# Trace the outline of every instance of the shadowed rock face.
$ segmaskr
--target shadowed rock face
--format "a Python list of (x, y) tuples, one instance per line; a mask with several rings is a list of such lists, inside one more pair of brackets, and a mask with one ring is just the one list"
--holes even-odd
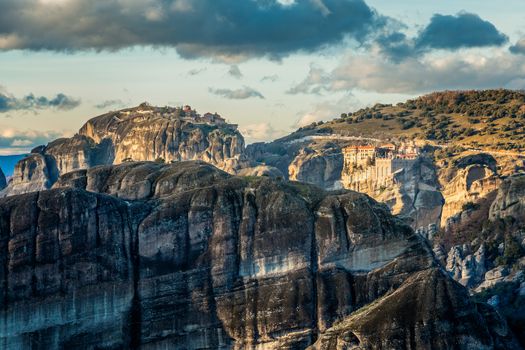
[(0, 199), (0, 306), (0, 343), (4, 349), (32, 348), (43, 349), (77, 348), (208, 349), (303, 349), (313, 344), (323, 349), (343, 349), (342, 344), (361, 344), (362, 348), (396, 348), (401, 343), (412, 349), (451, 349), (492, 348), (512, 349), (515, 344), (505, 324), (490, 311), (472, 303), (465, 290), (442, 272), (425, 243), (406, 226), (389, 214), (387, 208), (366, 196), (353, 192), (326, 193), (312, 186), (269, 179), (233, 177), (207, 164), (196, 162), (184, 162), (169, 165), (143, 162), (91, 168), (70, 173), (60, 179), (51, 190)]
[(0, 169), (0, 190), (4, 189), (7, 185), (6, 178), (1, 168)]
[[(467, 292), (448, 278), (443, 271), (436, 270), (428, 270), (414, 273), (396, 290), (384, 297), (375, 301), (368, 306), (356, 312), (322, 334), (316, 343), (308, 349), (315, 350), (344, 349), (380, 349), (479, 349), (520, 348), (516, 343), (507, 343), (501, 339), (509, 335), (505, 321), (492, 309), (485, 304), (472, 305), (468, 300)], [(492, 328), (487, 328), (485, 320), (490, 319)]]
[(497, 218), (511, 217), (522, 222), (525, 222), (525, 176), (521, 175), (521, 176), (510, 177), (504, 181), (498, 190), (496, 197), (491, 206), (489, 216), (491, 220), (495, 220)]

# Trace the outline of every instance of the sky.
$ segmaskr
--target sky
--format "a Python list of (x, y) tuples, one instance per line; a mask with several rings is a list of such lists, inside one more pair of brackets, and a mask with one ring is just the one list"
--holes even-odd
[(481, 0), (404, 0), (14, 0), (0, 0), (0, 155), (23, 153), (59, 137), (71, 136), (89, 119), (107, 111), (135, 106), (145, 101), (160, 106), (189, 104), (200, 113), (217, 112), (239, 127), (248, 143), (275, 139), (312, 122), (331, 119), (344, 113), (377, 103), (395, 103), (427, 93), (441, 90), (501, 88), (525, 89), (525, 1), (509, 0), (503, 3)]

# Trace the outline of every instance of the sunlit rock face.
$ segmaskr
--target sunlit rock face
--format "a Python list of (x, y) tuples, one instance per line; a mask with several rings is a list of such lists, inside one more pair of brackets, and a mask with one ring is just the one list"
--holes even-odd
[[(210, 163), (227, 172), (233, 173), (240, 168), (241, 157), (244, 151), (244, 140), (241, 134), (236, 130), (236, 126), (224, 123), (220, 124), (199, 122), (191, 118), (172, 116), (173, 111), (146, 105), (142, 105), (136, 108), (110, 113), (91, 119), (80, 129), (79, 134), (92, 140), (98, 145), (102, 145), (97, 161), (101, 158), (104, 164), (119, 164), (126, 160), (141, 161), (153, 161), (160, 158), (167, 162), (186, 160), (200, 160)], [(104, 148), (103, 142), (107, 143)]]
[(182, 162), (175, 164), (131, 162), (115, 166), (103, 166), (71, 172), (58, 180), (52, 190), (8, 197), (0, 200), (0, 290), (0, 343), (4, 349), (34, 348), (51, 349), (75, 348), (208, 349), (303, 349), (309, 346), (332, 350), (344, 348), (342, 344), (361, 344), (362, 348), (460, 349), (511, 348), (516, 345), (505, 324), (492, 311), (472, 304), (466, 291), (441, 270), (425, 242), (406, 225), (390, 215), (388, 208), (361, 194), (347, 191), (327, 193), (312, 186), (264, 177), (234, 177), (204, 162)]
[[(58, 175), (81, 169), (86, 169), (100, 165), (109, 165), (132, 161), (156, 161), (162, 163), (190, 160), (204, 161), (232, 174), (236, 173), (242, 168), (251, 166), (244, 156), (244, 140), (236, 125), (226, 123), (222, 118), (217, 119), (213, 116), (207, 119), (192, 112), (189, 116), (182, 115), (180, 109), (165, 107), (155, 107), (145, 104), (137, 107), (109, 113), (91, 119), (80, 129), (78, 134), (70, 138), (62, 138), (34, 149), (29, 157), (20, 161), (17, 167), (20, 171), (13, 176), (14, 182), (4, 194), (9, 195), (26, 193), (51, 187)], [(38, 163), (36, 171), (38, 178), (34, 176), (29, 163), (33, 166)], [(21, 177), (23, 171), (29, 171), (29, 176)]]
[(111, 164), (114, 158), (111, 142), (107, 140), (96, 142), (91, 138), (83, 135), (76, 135), (71, 138), (66, 138), (55, 140), (44, 147), (43, 152), (45, 154), (51, 156), (55, 159), (57, 168), (60, 173), (64, 174), (77, 169), (85, 169), (96, 165)]
[(314, 184), (326, 189), (338, 189), (342, 188), (341, 181), (341, 173), (343, 169), (343, 156), (340, 147), (332, 143), (318, 145), (310, 145), (301, 149), (292, 161), (288, 167), (288, 171), (289, 179)]
[(8, 196), (43, 190), (49, 189), (58, 178), (58, 174), (54, 158), (49, 156), (35, 153), (19, 161), (15, 167), (12, 178), (8, 186), (2, 191), (0, 191), (0, 197)]
[[(437, 176), (437, 170), (435, 166), (428, 158), (420, 157), (420, 158), (408, 161), (387, 180), (382, 180), (373, 178), (353, 184), (344, 183), (349, 174), (344, 174), (343, 179), (343, 185), (346, 187), (356, 188), (377, 200), (385, 203), (390, 207), (393, 214), (400, 215), (411, 218), (412, 228), (426, 228), (430, 225), (438, 225), (440, 221), (444, 199), (440, 191), (440, 187)], [(391, 161), (387, 159), (383, 161)]]
[(265, 176), (275, 178), (279, 178), (284, 179), (285, 175), (278, 169), (274, 167), (265, 165), (259, 165), (255, 166), (241, 169), (237, 172), (237, 175), (242, 176)]
[(442, 226), (446, 226), (447, 220), (462, 211), (465, 204), (470, 203), (474, 203), (486, 197), (492, 192), (497, 190), (501, 182), (497, 172), (497, 164), (495, 159), (489, 154), (476, 154), (457, 159), (454, 164), (439, 171), (439, 179), (442, 186), (442, 191), (445, 201), (441, 218), (441, 222)]

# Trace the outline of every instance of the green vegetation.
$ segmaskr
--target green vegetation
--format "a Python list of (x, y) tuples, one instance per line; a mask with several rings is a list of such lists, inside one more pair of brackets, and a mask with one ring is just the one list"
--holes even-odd
[(431, 140), (438, 144), (454, 143), (469, 148), (484, 148), (517, 152), (525, 151), (525, 91), (499, 90), (469, 91), (453, 91), (437, 92), (395, 105), (379, 104), (353, 112), (342, 113), (339, 118), (326, 123), (318, 122), (298, 130), (291, 138), (297, 138), (317, 133), (338, 133), (343, 135), (382, 138), (415, 138)]

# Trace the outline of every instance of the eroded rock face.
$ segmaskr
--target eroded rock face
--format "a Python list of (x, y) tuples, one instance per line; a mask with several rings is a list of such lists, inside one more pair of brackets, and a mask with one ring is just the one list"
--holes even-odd
[[(442, 273), (429, 248), (410, 228), (390, 215), (387, 208), (364, 195), (353, 192), (326, 193), (311, 186), (269, 179), (233, 177), (207, 164), (191, 162), (165, 164), (141, 162), (99, 167), (72, 172), (61, 178), (52, 190), (0, 199), (0, 296), (3, 307), (0, 311), (0, 343), (4, 349), (32, 348), (59, 349), (63, 348), (222, 349), (301, 349), (315, 343), (324, 349), (341, 349), (340, 339), (348, 344), (357, 342), (364, 348), (394, 348), (401, 343), (412, 349), (489, 348), (495, 344), (511, 349), (515, 344), (506, 326), (471, 303), (465, 290)], [(346, 333), (339, 333), (338, 321), (342, 321)]]
[(0, 191), (4, 189), (7, 185), (6, 178), (1, 168), (0, 169)]
[(71, 138), (64, 138), (53, 141), (43, 148), (41, 152), (54, 158), (58, 169), (59, 173), (64, 174), (77, 169), (86, 169), (97, 165), (112, 164), (114, 160), (114, 151), (110, 140), (102, 140), (97, 143), (92, 138), (82, 135), (76, 135)]
[(470, 288), (479, 285), (484, 279), (486, 271), (486, 250), (484, 244), (480, 245), (476, 252), (472, 252), (470, 245), (466, 244), (465, 245), (452, 247), (449, 252), (446, 261), (446, 269), (454, 279), (463, 285)]
[(105, 141), (110, 143), (110, 157), (114, 157), (113, 164), (119, 164), (125, 160), (144, 161), (153, 161), (161, 157), (165, 162), (187, 160), (202, 160), (228, 172), (233, 173), (240, 168), (241, 157), (244, 151), (244, 139), (234, 126), (227, 124), (200, 124), (187, 119), (170, 116), (161, 109), (149, 106), (141, 106), (136, 108), (109, 113), (89, 120), (80, 130), (79, 134), (93, 140), (97, 145)]
[(441, 217), (444, 200), (443, 195), (441, 194), (435, 167), (428, 158), (418, 158), (411, 166), (404, 168), (393, 177), (392, 182), (385, 186), (381, 186), (372, 183), (367, 186), (365, 192), (377, 200), (388, 204), (391, 208), (393, 214), (406, 216), (412, 219), (412, 227), (418, 229), (422, 228), (426, 229), (431, 225), (438, 225)]
[(265, 176), (275, 178), (280, 178), (284, 179), (285, 175), (277, 168), (271, 166), (263, 165), (259, 165), (257, 166), (240, 169), (237, 173), (237, 175), (242, 176)]
[(510, 177), (503, 182), (498, 191), (496, 198), (491, 206), (489, 215), (491, 220), (494, 220), (498, 218), (512, 217), (525, 223), (525, 176), (521, 175), (521, 176)]
[(338, 189), (342, 188), (341, 181), (341, 173), (343, 169), (343, 156), (340, 147), (332, 143), (320, 145), (310, 145), (301, 149), (288, 167), (289, 179), (314, 184), (326, 189)]
[[(340, 323), (326, 331), (310, 349), (315, 350), (350, 349), (450, 349), (454, 348), (469, 349), (490, 349), (519, 348), (518, 344), (513, 341), (508, 342), (505, 338), (509, 336), (506, 322), (491, 307), (481, 304), (475, 305), (469, 301), (466, 290), (453, 282), (440, 270), (428, 270), (415, 273), (393, 292), (346, 318)], [(493, 328), (486, 328), (483, 319), (491, 319)], [(418, 324), (414, 329), (408, 324)], [(475, 325), (476, 319), (481, 323)]]
[(496, 170), (496, 161), (491, 155), (485, 154), (476, 154), (458, 159), (451, 166), (441, 170), (439, 180), (442, 186), (442, 192), (445, 199), (441, 220), (441, 226), (446, 226), (447, 220), (457, 214), (462, 212), (466, 203), (475, 203), (497, 190), (501, 182)]
[(19, 161), (15, 167), (12, 178), (7, 188), (0, 192), (0, 197), (8, 196), (43, 190), (49, 189), (58, 178), (58, 174), (54, 158), (48, 156), (35, 153)]
[[(51, 187), (60, 174), (65, 174), (76, 170), (131, 161), (157, 161), (163, 163), (190, 160), (204, 161), (232, 174), (251, 165), (244, 155), (244, 139), (235, 126), (224, 122), (206, 122), (198, 117), (187, 117), (175, 115), (177, 109), (155, 107), (144, 104), (138, 107), (108, 113), (89, 120), (80, 130), (78, 134), (70, 138), (61, 138), (35, 149), (27, 159), (21, 160), (17, 168), (28, 169), (36, 165), (39, 176), (35, 177), (32, 170), (24, 176), (20, 173), (14, 175), (15, 181), (3, 195), (22, 194)], [(274, 169), (268, 169), (266, 172), (276, 173)], [(265, 172), (261, 169), (252, 169), (256, 172)]]

